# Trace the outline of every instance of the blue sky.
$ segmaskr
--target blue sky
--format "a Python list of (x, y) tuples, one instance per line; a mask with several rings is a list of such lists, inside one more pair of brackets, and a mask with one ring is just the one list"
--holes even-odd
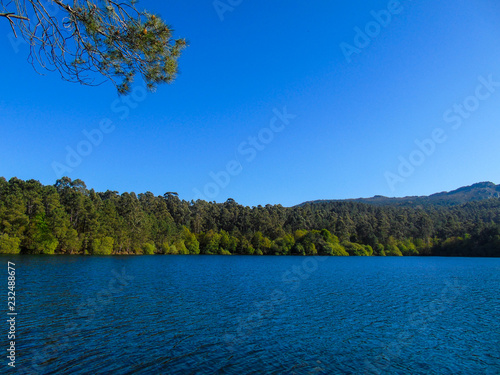
[[(229, 197), (244, 205), (282, 204), (288, 206), (315, 199), (370, 197), (376, 194), (390, 196), (425, 195), (483, 181), (500, 182), (500, 126), (500, 5), (495, 0), (402, 1), (398, 4), (386, 1), (313, 1), (272, 2), (263, 0), (220, 2), (218, 14), (212, 0), (142, 1), (138, 5), (161, 15), (176, 31), (175, 36), (188, 38), (190, 45), (180, 60), (180, 75), (174, 83), (145, 95), (138, 82), (133, 97), (120, 98), (110, 82), (94, 88), (62, 81), (56, 73), (38, 75), (26, 61), (28, 49), (20, 44), (17, 53), (8, 39), (10, 28), (5, 20), (0, 20), (3, 78), (0, 87), (0, 176), (34, 179), (52, 185), (58, 177), (55, 166), (68, 168), (66, 175), (84, 180), (90, 189), (162, 193), (175, 190), (184, 199), (201, 198), (222, 203)], [(104, 121), (113, 125), (91, 152), (85, 148), (85, 132), (90, 133)], [(69, 153), (83, 153), (67, 162)], [(386, 9), (394, 11), (389, 20)]]

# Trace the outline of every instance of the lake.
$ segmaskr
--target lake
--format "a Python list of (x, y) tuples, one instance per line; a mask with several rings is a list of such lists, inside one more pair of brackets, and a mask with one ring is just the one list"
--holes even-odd
[(72, 256), (3, 256), (5, 270), (8, 260), (16, 263), (17, 332), (16, 343), (16, 373), (31, 374), (343, 374), (500, 374), (500, 259), (458, 258), (306, 257), (182, 256), (135, 256), (94, 257)]

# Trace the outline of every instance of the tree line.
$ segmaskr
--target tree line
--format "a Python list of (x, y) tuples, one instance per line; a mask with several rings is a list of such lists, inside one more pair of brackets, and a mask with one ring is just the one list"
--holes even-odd
[(293, 207), (270, 205), (251, 207), (242, 206), (230, 199), (223, 203), (181, 200), (175, 192), (167, 192), (161, 197), (149, 192), (140, 194), (111, 191), (99, 192), (87, 188), (83, 181), (62, 177), (53, 185), (43, 185), (35, 180), (6, 179), (2, 177), (0, 181), (0, 253), (45, 254), (91, 254), (95, 255), (128, 254), (202, 254), (373, 256), (500, 256), (500, 199), (496, 198), (447, 207), (430, 205), (413, 207), (379, 206), (356, 202), (332, 201), (309, 203)]

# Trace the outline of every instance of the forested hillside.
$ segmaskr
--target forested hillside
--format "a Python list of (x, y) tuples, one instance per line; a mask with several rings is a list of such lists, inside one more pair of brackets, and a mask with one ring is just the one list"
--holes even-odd
[[(398, 198), (391, 198), (383, 196), (375, 196), (371, 198), (348, 199), (343, 201), (347, 201), (384, 206), (390, 205), (397, 206), (426, 206), (431, 205), (450, 206), (494, 198), (500, 198), (500, 185), (496, 185), (491, 182), (482, 182), (454, 190), (449, 192), (444, 192), (433, 194), (429, 196), (413, 196)], [(309, 203), (322, 203), (335, 202), (335, 200), (320, 200)]]
[(223, 204), (203, 201), (187, 202), (171, 192), (158, 196), (148, 192), (142, 194), (128, 193), (119, 194), (115, 191), (97, 192), (88, 189), (83, 181), (65, 178), (56, 181), (55, 185), (45, 186), (34, 180), (25, 181), (15, 178), (10, 179), (0, 178), (0, 253), (55, 254), (234, 254), (257, 255), (316, 255), (359, 256), (443, 255), (466, 256), (500, 256), (500, 199), (495, 197), (451, 206), (432, 204), (414, 206), (378, 205), (347, 201), (329, 201), (309, 203), (289, 208), (278, 205), (245, 207), (230, 199)]

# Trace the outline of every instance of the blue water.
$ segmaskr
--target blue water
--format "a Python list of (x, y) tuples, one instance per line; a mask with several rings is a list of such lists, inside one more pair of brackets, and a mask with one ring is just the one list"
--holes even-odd
[[(1, 258), (6, 267), (7, 260), (15, 261), (17, 273), (17, 352), (16, 373), (54, 374), (500, 374), (500, 259), (442, 258), (337, 258), (202, 256), (85, 257), (59, 256), (13, 256)], [(5, 358), (1, 366), (7, 368)]]

